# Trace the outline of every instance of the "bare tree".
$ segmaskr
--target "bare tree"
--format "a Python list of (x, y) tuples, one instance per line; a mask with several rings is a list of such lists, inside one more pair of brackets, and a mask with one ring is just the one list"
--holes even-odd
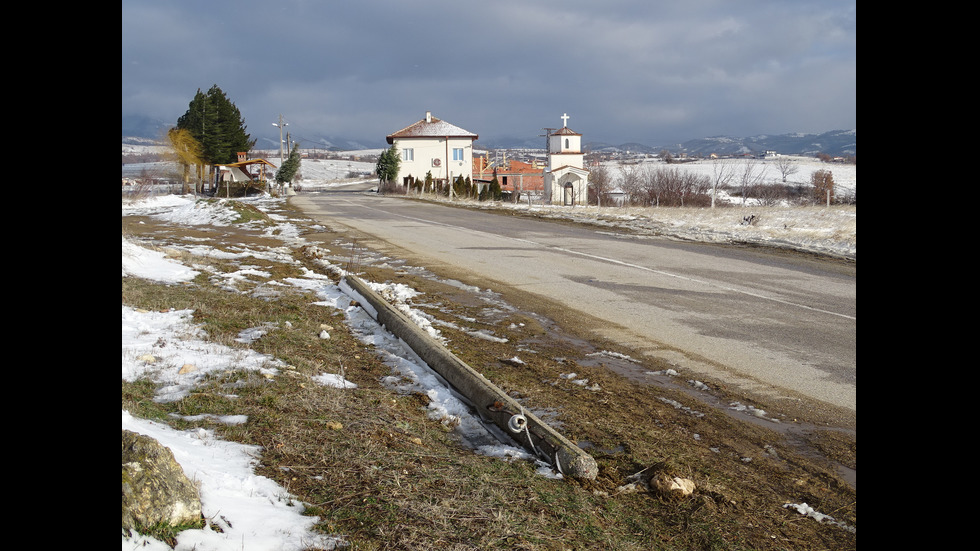
[(665, 174), (665, 169), (649, 167), (641, 177), (644, 202), (648, 205), (659, 206), (661, 196), (665, 191), (667, 183)]
[(609, 203), (612, 186), (612, 179), (608, 169), (604, 166), (599, 164), (590, 171), (589, 180), (590, 193), (595, 197), (595, 202), (598, 207)]
[[(746, 201), (746, 195), (750, 188), (757, 185), (762, 182), (766, 172), (766, 166), (751, 162), (744, 163), (744, 169), (740, 176), (739, 184), (741, 189), (742, 203), (744, 205)], [(758, 166), (761, 166), (761, 170), (757, 171)]]
[(778, 184), (757, 184), (750, 192), (759, 202), (761, 206), (772, 206), (777, 204), (786, 196), (785, 186)]
[(628, 165), (622, 169), (621, 183), (620, 186), (624, 194), (624, 205), (632, 205), (639, 204), (642, 200), (644, 192), (642, 174), (636, 165)]
[(687, 172), (684, 177), (684, 182), (682, 188), (684, 192), (681, 197), (681, 206), (687, 205), (692, 206), (696, 203), (703, 207), (708, 201), (708, 190), (711, 185), (711, 181), (707, 176), (698, 174), (691, 172)]
[(787, 177), (798, 172), (798, 166), (787, 157), (781, 155), (776, 158), (775, 165), (781, 174), (783, 183), (786, 183)]
[(712, 163), (713, 171), (711, 201), (711, 207), (714, 208), (715, 206), (717, 191), (718, 187), (722, 187), (727, 186), (734, 176), (735, 168), (733, 164), (729, 161), (716, 161)]
[(707, 192), (711, 184), (710, 179), (706, 176), (674, 168), (658, 167), (647, 172), (643, 180), (643, 189), (645, 198), (648, 204), (658, 206), (685, 206), (695, 202), (706, 203), (708, 199)]

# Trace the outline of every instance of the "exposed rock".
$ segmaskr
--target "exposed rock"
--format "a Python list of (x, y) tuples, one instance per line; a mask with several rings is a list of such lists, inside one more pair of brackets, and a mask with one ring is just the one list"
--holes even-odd
[[(679, 498), (685, 498), (691, 496), (697, 488), (692, 480), (671, 475), (664, 471), (662, 466), (655, 465), (631, 475), (627, 479), (630, 483), (617, 488), (617, 494), (637, 491), (641, 487), (648, 491), (657, 493), (664, 497)], [(653, 467), (654, 471), (647, 471)]]
[(694, 482), (688, 479), (678, 477), (660, 476), (654, 476), (650, 481), (651, 486), (663, 494), (681, 497), (686, 497), (692, 494), (696, 487)]
[(187, 477), (171, 451), (153, 438), (123, 429), (122, 434), (122, 526), (124, 533), (131, 529), (164, 525), (176, 526), (201, 521), (202, 509), (198, 488)]

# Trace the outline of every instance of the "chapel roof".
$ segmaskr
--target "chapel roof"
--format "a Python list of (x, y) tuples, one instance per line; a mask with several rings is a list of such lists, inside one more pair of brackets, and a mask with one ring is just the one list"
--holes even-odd
[(555, 174), (567, 172), (571, 172), (581, 174), (588, 174), (592, 172), (587, 169), (571, 165), (565, 165), (551, 169), (551, 173)]

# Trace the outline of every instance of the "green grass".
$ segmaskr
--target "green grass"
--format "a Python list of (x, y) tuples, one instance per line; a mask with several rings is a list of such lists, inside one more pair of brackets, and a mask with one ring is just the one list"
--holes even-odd
[(182, 531), (190, 529), (198, 529), (203, 528), (205, 524), (203, 518), (201, 521), (184, 523), (173, 525), (163, 522), (148, 526), (144, 526), (138, 523), (134, 526), (134, 530), (139, 533), (147, 535), (159, 540), (173, 547), (177, 544), (177, 535)]
[(232, 223), (240, 224), (258, 221), (268, 223), (272, 222), (268, 215), (252, 205), (238, 201), (231, 200), (227, 204), (238, 213), (239, 217)]

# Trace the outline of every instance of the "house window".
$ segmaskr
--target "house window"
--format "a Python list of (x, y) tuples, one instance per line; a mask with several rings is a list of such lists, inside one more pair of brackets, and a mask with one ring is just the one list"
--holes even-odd
[(565, 149), (569, 149), (569, 144), (570, 146), (569, 140), (567, 137), (565, 140)]
[(403, 160), (408, 161), (413, 161), (414, 159), (414, 149), (410, 148), (407, 148), (403, 150)]
[(464, 160), (463, 153), (463, 148), (453, 148), (453, 160), (456, 161), (460, 161)]

